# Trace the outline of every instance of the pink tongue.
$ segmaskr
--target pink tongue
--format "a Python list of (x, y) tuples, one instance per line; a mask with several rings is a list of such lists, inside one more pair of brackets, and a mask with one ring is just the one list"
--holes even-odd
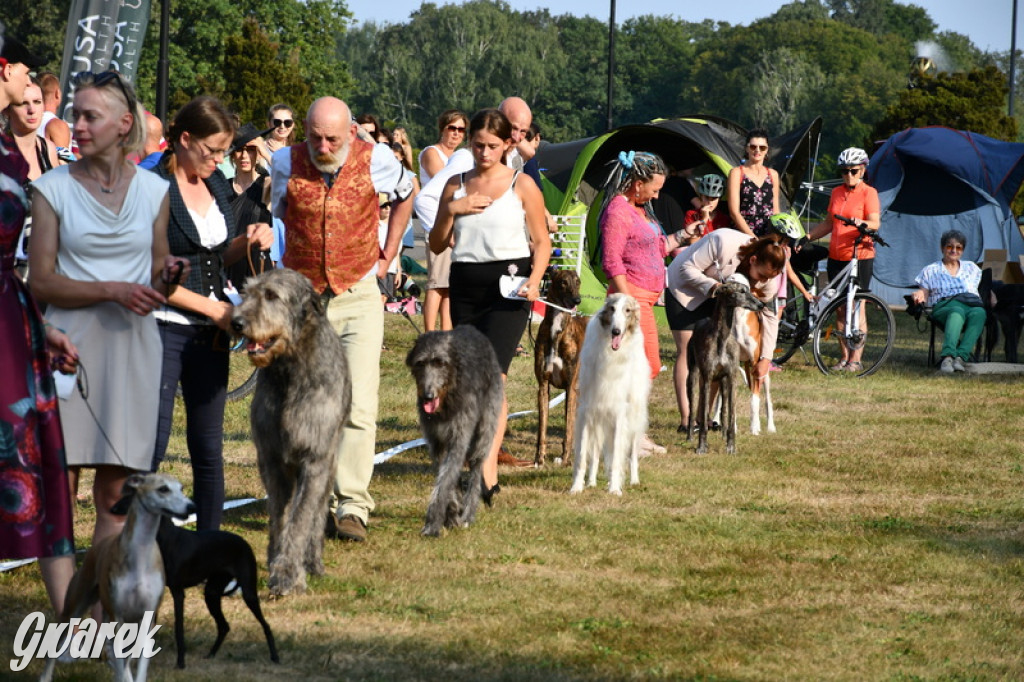
[(263, 350), (263, 345), (259, 343), (250, 341), (246, 345), (247, 351), (251, 353), (254, 352), (258, 352)]
[(611, 346), (613, 350), (617, 350), (620, 348), (622, 340), (622, 335), (616, 335), (611, 337)]
[(438, 397), (433, 399), (424, 401), (422, 406), (425, 413), (430, 414), (436, 413), (440, 405), (440, 401)]

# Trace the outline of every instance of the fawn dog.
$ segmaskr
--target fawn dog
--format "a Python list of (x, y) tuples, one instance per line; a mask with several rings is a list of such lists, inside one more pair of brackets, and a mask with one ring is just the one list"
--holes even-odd
[[(61, 622), (70, 622), (72, 618), (80, 618), (98, 599), (101, 603), (106, 620), (118, 623), (141, 623), (146, 613), (158, 611), (165, 584), (164, 566), (156, 539), (161, 516), (186, 518), (196, 510), (193, 502), (183, 494), (180, 482), (169, 476), (158, 474), (133, 474), (124, 482), (122, 499), (110, 510), (114, 514), (126, 513), (127, 517), (121, 533), (98, 541), (88, 551), (82, 564), (70, 582), (63, 611), (60, 617)], [(108, 659), (118, 680), (132, 679), (128, 660), (117, 658), (108, 640)], [(138, 660), (135, 681), (145, 682), (150, 659), (143, 657)], [(39, 680), (50, 681), (57, 658), (49, 658)]]
[(738, 309), (757, 312), (763, 309), (764, 304), (751, 294), (749, 285), (731, 279), (715, 289), (714, 298), (715, 302), (711, 320), (695, 331), (690, 346), (693, 351), (687, 385), (688, 396), (691, 407), (687, 432), (687, 441), (692, 438), (695, 419), (699, 430), (696, 454), (705, 454), (707, 450), (707, 434), (711, 421), (712, 387), (715, 382), (719, 383), (723, 410), (722, 423), (726, 438), (726, 450), (730, 455), (735, 453), (736, 420), (735, 413), (735, 379), (740, 366), (741, 350), (735, 331)]
[[(538, 384), (538, 427), (535, 466), (541, 466), (545, 464), (547, 427), (549, 412), (549, 399), (551, 387), (565, 390), (565, 429), (561, 458), (563, 466), (571, 463), (578, 392), (578, 362), (586, 331), (587, 318), (548, 306), (537, 333), (535, 348), (535, 373)], [(548, 300), (563, 308), (574, 310), (580, 303), (580, 277), (574, 270), (552, 268), (550, 285), (547, 295)]]

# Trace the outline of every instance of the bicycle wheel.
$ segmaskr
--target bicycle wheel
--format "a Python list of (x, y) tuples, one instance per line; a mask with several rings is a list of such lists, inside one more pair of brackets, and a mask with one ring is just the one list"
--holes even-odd
[(244, 346), (240, 347), (230, 352), (230, 360), (227, 390), (227, 400), (233, 402), (241, 399), (250, 394), (255, 389), (259, 369), (251, 364)]
[[(858, 292), (855, 297), (855, 307), (862, 312), (866, 323), (866, 329), (858, 329), (849, 334), (842, 334), (839, 323), (845, 320), (845, 297), (830, 304), (825, 311), (812, 333), (812, 348), (815, 361), (820, 371), (825, 374), (845, 374), (849, 376), (866, 376), (875, 372), (888, 357), (893, 348), (895, 332), (895, 320), (889, 308), (880, 298), (869, 292)], [(836, 367), (842, 358), (842, 343), (852, 350), (861, 352), (862, 369), (852, 373)]]
[(775, 364), (780, 366), (790, 359), (808, 340), (810, 336), (807, 301), (801, 295), (797, 294), (790, 298), (787, 302), (780, 317), (776, 349), (773, 360)]

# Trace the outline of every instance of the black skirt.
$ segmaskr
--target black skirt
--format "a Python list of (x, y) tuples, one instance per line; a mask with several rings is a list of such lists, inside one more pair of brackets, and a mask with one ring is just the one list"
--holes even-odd
[(516, 276), (530, 276), (532, 259), (528, 258), (482, 263), (452, 263), (449, 281), (450, 307), (453, 325), (472, 325), (487, 337), (493, 346), (503, 373), (507, 373), (516, 349), (528, 322), (531, 305), (525, 301), (505, 299), (501, 294), (498, 283), (501, 276), (509, 274), (509, 265), (516, 265)]

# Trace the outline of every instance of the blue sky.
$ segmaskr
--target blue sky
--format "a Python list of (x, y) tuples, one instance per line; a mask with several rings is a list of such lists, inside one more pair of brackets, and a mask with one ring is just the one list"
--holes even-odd
[[(903, 3), (924, 6), (941, 31), (949, 30), (968, 35), (978, 47), (988, 50), (1008, 50), (1010, 46), (1013, 0), (928, 0), (927, 2)], [(770, 15), (779, 7), (786, 3), (779, 0), (711, 0), (703, 2), (681, 2), (677, 0), (616, 0), (616, 21), (643, 14), (670, 15), (689, 21), (701, 21), (706, 18), (737, 24), (748, 24), (755, 19)], [(421, 5), (420, 0), (345, 0), (357, 23), (369, 20), (394, 23), (403, 22)], [(589, 15), (607, 21), (612, 0), (506, 0), (511, 7), (518, 10), (530, 10), (545, 7), (553, 14)], [(1024, 0), (1018, 7), (1017, 48), (1024, 49)], [(444, 0), (438, 0), (437, 5), (454, 4)]]

